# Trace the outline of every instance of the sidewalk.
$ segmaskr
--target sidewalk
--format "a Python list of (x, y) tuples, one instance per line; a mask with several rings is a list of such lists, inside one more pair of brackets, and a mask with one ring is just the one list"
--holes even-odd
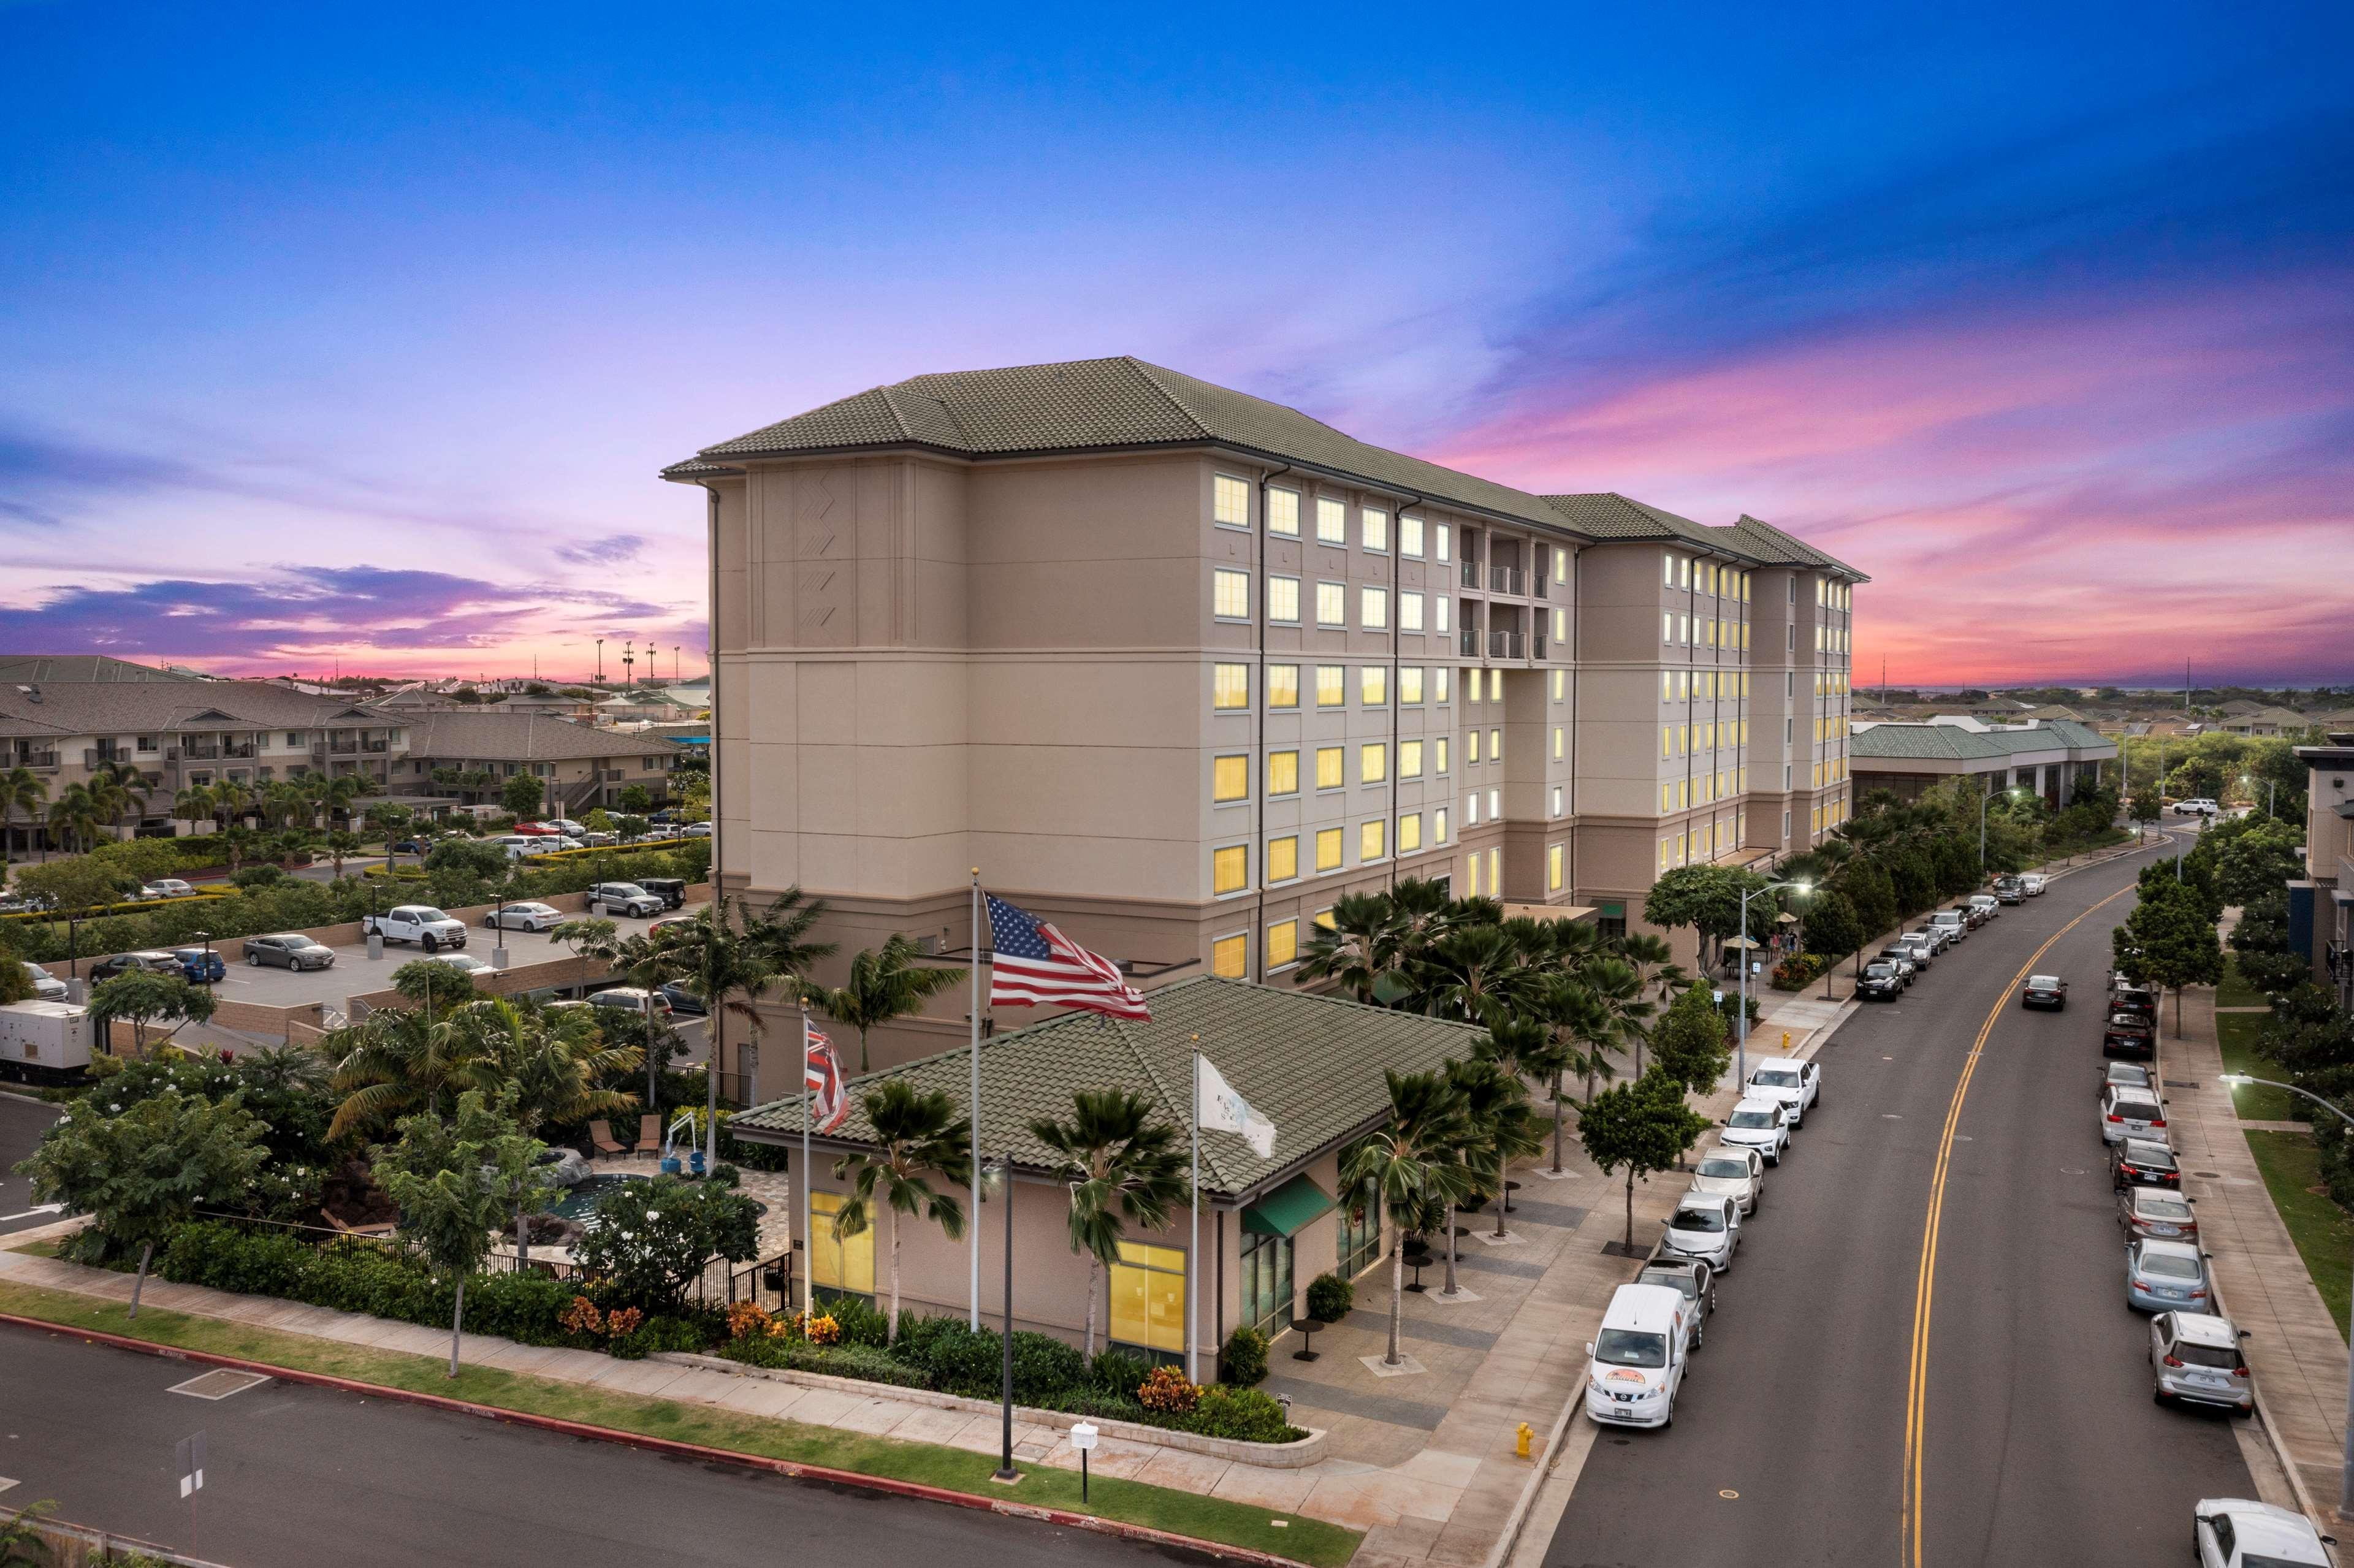
[(2252, 1336), (2245, 1341), (2262, 1416), (2308, 1512), (2326, 1526), (2333, 1520), (2339, 1489), (2349, 1354), (2269, 1195), (2245, 1134), (2270, 1125), (2240, 1120), (2219, 1077), (2223, 1069), (2216, 1037), (2214, 992), (2200, 987), (2182, 993), (2182, 1031), (2162, 1044), (2165, 1094), (2187, 1191), (2197, 1202), (2202, 1248), (2211, 1253), (2218, 1306)]

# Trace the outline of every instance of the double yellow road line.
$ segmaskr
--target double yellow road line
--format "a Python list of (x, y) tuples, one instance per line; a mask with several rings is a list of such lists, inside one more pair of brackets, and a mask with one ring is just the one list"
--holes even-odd
[(1907, 1399), (1901, 1511), (1900, 1565), (1921, 1568), (1924, 1558), (1924, 1494), (1928, 1355), (1938, 1238), (1946, 1182), (1960, 1116), (1976, 1069), (1993, 1030), (2019, 988), (2036, 965), (2059, 940), (2104, 906), (2137, 891), (2137, 883), (2120, 889), (2079, 914), (2041, 944), (2019, 969), (1988, 1013), (1960, 1073), (1939, 1140), (1930, 1185), (1925, 1225), (1917, 1275)]

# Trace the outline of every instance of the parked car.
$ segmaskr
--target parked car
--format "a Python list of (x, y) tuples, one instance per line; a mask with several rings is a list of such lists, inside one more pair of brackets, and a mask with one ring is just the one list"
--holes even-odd
[(1869, 963), (1855, 982), (1854, 992), (1859, 1001), (1867, 1000), (1893, 1001), (1899, 998), (1905, 988), (1906, 980), (1893, 964), (1884, 960)]
[(2177, 801), (2171, 808), (2172, 813), (2180, 816), (2197, 816), (2204, 818), (2212, 818), (2218, 815), (2221, 809), (2218, 801), (2211, 798), (2193, 798)]
[(639, 878), (636, 885), (647, 892), (662, 898), (666, 907), (674, 910), (682, 908), (685, 902), (688, 885), (684, 878)]
[(691, 1016), (706, 1016), (708, 1012), (707, 1004), (683, 981), (672, 980), (659, 988), (659, 994), (668, 1004), (670, 1011), (675, 1013)]
[(661, 914), (666, 906), (661, 897), (632, 883), (603, 883), (591, 887), (587, 893), (587, 906), (592, 913), (619, 914), (636, 918), (646, 918)]
[(546, 819), (544, 824), (559, 834), (575, 839), (581, 839), (588, 831), (584, 824), (568, 818)]
[(1939, 910), (1931, 916), (1929, 923), (1930, 929), (1946, 934), (1950, 943), (1965, 939), (1974, 926), (1967, 911), (1959, 909)]
[(2137, 1239), (2126, 1244), (2126, 1290), (2127, 1304), (2136, 1309), (2155, 1313), (2185, 1307), (2202, 1312), (2211, 1298), (2203, 1255), (2195, 1245), (2179, 1242)]
[(1999, 916), (2002, 900), (1993, 894), (1983, 893), (1971, 895), (1967, 902), (1969, 908), (1978, 913), (1983, 921), (1989, 921)]
[(69, 989), (65, 981), (56, 978), (41, 965), (27, 961), (23, 966), (32, 984), (34, 1000), (62, 1001), (69, 995)]
[(1893, 945), (1904, 950), (1919, 970), (1925, 971), (1932, 967), (1935, 957), (1942, 949), (1942, 945), (1935, 937), (1924, 932), (1914, 932), (1899, 937)]
[(2114, 1188), (2124, 1189), (2137, 1185), (2179, 1189), (2180, 1170), (2173, 1151), (2166, 1143), (2153, 1139), (2129, 1139), (2112, 1147), (2110, 1159)]
[(247, 938), (242, 948), (246, 963), (254, 967), (275, 966), (295, 970), (318, 970), (332, 968), (336, 959), (333, 949), (302, 933), (281, 933)]
[(160, 878), (142, 885), (139, 896), (143, 899), (167, 899), (196, 895), (197, 890), (189, 882), (175, 878)]
[(2331, 1562), (2325, 1546), (2335, 1543), (2335, 1538), (2318, 1533), (2303, 1514), (2260, 1501), (2237, 1499), (2206, 1499), (2194, 1504), (2194, 1551), (2200, 1568), (2325, 1568)]
[(547, 904), (536, 902), (508, 903), (485, 914), (482, 918), (483, 928), (518, 929), (534, 932), (546, 931), (563, 922), (567, 916)]
[(407, 854), (420, 858), (429, 853), (434, 846), (435, 840), (413, 836), (389, 843), (387, 848), (391, 854)]
[(226, 979), (226, 963), (217, 950), (201, 944), (172, 948), (172, 955), (179, 963), (184, 977), (194, 984), (209, 984)]
[(1688, 1348), (1695, 1351), (1703, 1346), (1706, 1320), (1712, 1316), (1715, 1308), (1714, 1272), (1706, 1262), (1699, 1259), (1657, 1254), (1639, 1270), (1634, 1284), (1664, 1286), (1679, 1291), (1690, 1306)]
[(1784, 1105), (1788, 1124), (1794, 1130), (1801, 1127), (1806, 1111), (1820, 1102), (1822, 1075), (1819, 1065), (1812, 1061), (1780, 1060), (1765, 1062), (1753, 1069), (1744, 1095), (1748, 1098), (1777, 1100)]
[(2120, 1225), (2130, 1237), (2195, 1241), (2199, 1233), (2191, 1200), (2172, 1190), (2161, 1187), (2132, 1185), (2116, 1192), (2116, 1207)]
[(2020, 875), (2023, 895), (2030, 897), (2041, 895), (2048, 888), (2049, 879), (2045, 874), (2036, 873), (2027, 873)]
[(1895, 969), (1904, 987), (1908, 990), (1917, 978), (1923, 966), (1914, 957), (1914, 948), (1906, 945), (1901, 939), (1886, 945), (1877, 956), (1877, 961), (1888, 963)]
[(2147, 1064), (2126, 1061), (2105, 1062), (2101, 1080), (2101, 1088), (2104, 1097), (2111, 1085), (2148, 1091), (2154, 1097), (2158, 1086), (2151, 1068)]
[(2105, 1024), (2102, 1049), (2105, 1056), (2126, 1056), (2140, 1060), (2154, 1060), (2156, 1046), (2156, 1027), (2154, 1019), (2137, 1012), (2112, 1009)]
[(713, 829), (708, 822), (688, 823), (679, 830), (679, 836), (683, 838), (707, 838), (712, 836)]
[(366, 916), (361, 922), (363, 933), (380, 936), (387, 943), (416, 943), (429, 956), (443, 948), (463, 948), (469, 933), (463, 924), (432, 906), (411, 905), (396, 906), (386, 914)]
[(2102, 1134), (2105, 1143), (2115, 1145), (2130, 1139), (2163, 1138), (2167, 1124), (2162, 1101), (2153, 1090), (2112, 1086), (2106, 1090), (2102, 1108)]
[(1764, 1163), (1762, 1156), (1753, 1148), (1721, 1145), (1703, 1151), (1697, 1161), (1691, 1191), (1712, 1196), (1730, 1197), (1737, 1202), (1744, 1216), (1754, 1213), (1762, 1197)]
[(651, 937), (673, 928), (684, 928), (695, 924), (695, 916), (680, 915), (660, 917), (652, 920), (646, 928), (646, 935)]
[(2022, 1008), (2047, 1008), (2056, 1011), (2064, 1009), (2067, 998), (2067, 984), (2064, 979), (2056, 976), (2039, 974), (2031, 976), (2023, 985), (2021, 995)]
[(514, 833), (491, 836), (482, 842), (497, 846), (504, 850), (511, 861), (546, 852), (547, 842), (546, 837)]
[(1663, 1224), (1662, 1252), (1702, 1259), (1720, 1274), (1729, 1272), (1740, 1240), (1740, 1208), (1735, 1199), (1688, 1192)]
[(1999, 877), (1994, 884), (1992, 890), (1994, 896), (2002, 904), (2016, 905), (2021, 903), (2026, 895), (2023, 877), (2011, 874)]
[(427, 958), (431, 961), (446, 965), (470, 976), (496, 971), (493, 965), (472, 955), (460, 952), (429, 953)]
[(186, 978), (179, 959), (172, 952), (162, 950), (143, 950), (107, 958), (95, 964), (90, 973), (90, 982), (93, 985), (136, 969), (183, 979)]
[(591, 1006), (643, 1015), (649, 1010), (657, 1017), (666, 1017), (672, 1010), (670, 1001), (660, 991), (649, 992), (642, 987), (618, 986), (597, 991), (586, 999)]
[(1783, 1106), (1776, 1100), (1744, 1097), (1735, 1105), (1719, 1136), (1720, 1143), (1755, 1149), (1768, 1165), (1778, 1166), (1788, 1146), (1789, 1129)]
[(1586, 1345), (1589, 1361), (1585, 1398), (1585, 1415), (1599, 1425), (1665, 1428), (1672, 1423), (1674, 1403), (1688, 1362), (1686, 1319), (1692, 1309), (1679, 1290), (1664, 1285), (1629, 1284), (1618, 1287), (1606, 1308), (1596, 1340)]
[(1992, 911), (1979, 906), (1975, 900), (1975, 896), (1963, 899), (1953, 907), (1961, 915), (1968, 929), (1976, 930), (1993, 917)]
[(2153, 1398), (2157, 1403), (2185, 1402), (2224, 1407), (2243, 1415), (2253, 1414), (2253, 1383), (2240, 1343), (2244, 1334), (2225, 1317), (2197, 1311), (2162, 1311), (2150, 1321), (2148, 1354), (2153, 1375)]
[(583, 847), (609, 847), (618, 844), (620, 839), (618, 833), (603, 831), (588, 831), (578, 836)]
[(544, 838), (558, 836), (561, 831), (549, 822), (533, 821), (517, 822), (513, 831), (515, 834), (535, 838)]
[(2155, 1022), (2158, 1010), (2158, 998), (2156, 989), (2112, 976), (2108, 988), (2107, 1005), (2111, 1012), (2127, 1012)]

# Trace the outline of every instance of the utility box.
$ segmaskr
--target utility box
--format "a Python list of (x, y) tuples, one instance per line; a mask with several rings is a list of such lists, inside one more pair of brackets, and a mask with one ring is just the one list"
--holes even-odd
[(54, 1001), (34, 1000), (0, 1006), (0, 1077), (32, 1083), (64, 1083), (82, 1075), (90, 1064), (98, 1026), (85, 1006)]

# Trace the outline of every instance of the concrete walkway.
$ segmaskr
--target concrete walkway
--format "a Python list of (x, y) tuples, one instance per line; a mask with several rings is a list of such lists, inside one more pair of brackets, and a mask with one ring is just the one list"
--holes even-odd
[(2245, 1345), (2263, 1417), (2309, 1512), (2326, 1523), (2336, 1520), (2348, 1394), (2349, 1352), (2265, 1188), (2246, 1134), (2275, 1126), (2237, 1118), (2226, 1088), (2216, 1081), (2223, 1069), (2217, 1043), (2213, 991), (2195, 988), (2182, 993), (2182, 1031), (2162, 1044), (2163, 1086), (2187, 1192), (2197, 1201), (2202, 1248), (2211, 1253), (2219, 1306), (2252, 1335)]

